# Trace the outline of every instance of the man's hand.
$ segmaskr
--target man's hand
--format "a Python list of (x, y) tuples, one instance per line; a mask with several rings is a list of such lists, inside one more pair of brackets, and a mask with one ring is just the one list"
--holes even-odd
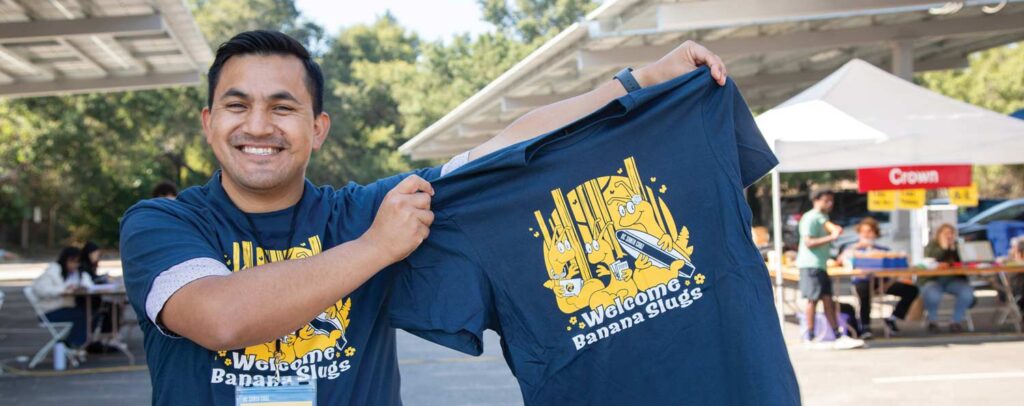
[(429, 182), (415, 175), (411, 175), (394, 187), (384, 198), (372, 225), (361, 238), (367, 242), (369, 246), (384, 254), (389, 263), (397, 262), (407, 257), (427, 238), (434, 216), (430, 208), (431, 198), (435, 192)]
[(727, 74), (724, 62), (709, 50), (693, 41), (688, 40), (655, 62), (634, 71), (634, 76), (642, 87), (654, 85), (695, 70), (701, 65), (708, 65), (711, 75), (719, 85), (725, 85)]

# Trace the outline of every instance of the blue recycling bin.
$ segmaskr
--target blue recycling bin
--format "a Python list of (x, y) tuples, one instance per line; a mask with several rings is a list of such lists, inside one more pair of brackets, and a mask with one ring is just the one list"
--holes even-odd
[(1024, 235), (1024, 221), (999, 220), (991, 222), (987, 225), (987, 236), (993, 247), (993, 251), (997, 257), (1003, 257), (1008, 255), (1011, 240), (1015, 237)]

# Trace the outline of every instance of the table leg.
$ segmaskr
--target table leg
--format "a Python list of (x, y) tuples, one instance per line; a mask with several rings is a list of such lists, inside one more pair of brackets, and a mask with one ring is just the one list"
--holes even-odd
[(1022, 315), (1019, 308), (1017, 306), (1017, 299), (1014, 294), (1013, 290), (1006, 272), (998, 272), (997, 281), (1006, 298), (1004, 306), (1008, 316), (1012, 317), (1014, 326), (1017, 333), (1024, 333), (1022, 329)]
[(92, 342), (92, 335), (93, 331), (92, 322), (92, 315), (91, 296), (85, 295), (86, 309), (86, 327), (85, 325), (87, 335), (86, 340), (86, 346)]
[(119, 299), (116, 301), (112, 301), (111, 304), (112, 311), (111, 309), (112, 316), (111, 320), (112, 326), (112, 333), (113, 337), (119, 337), (119, 327), (120, 321), (118, 315), (118, 310), (120, 306), (120, 301)]

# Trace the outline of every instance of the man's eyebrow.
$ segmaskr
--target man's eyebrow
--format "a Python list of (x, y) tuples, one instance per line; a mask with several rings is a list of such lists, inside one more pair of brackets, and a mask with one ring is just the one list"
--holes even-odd
[(247, 100), (251, 97), (246, 93), (242, 91), (235, 88), (230, 88), (222, 94), (220, 98), (223, 99), (223, 98), (236, 97)]
[(289, 101), (300, 104), (302, 103), (288, 91), (280, 91), (270, 95), (269, 98), (271, 100), (284, 100)]

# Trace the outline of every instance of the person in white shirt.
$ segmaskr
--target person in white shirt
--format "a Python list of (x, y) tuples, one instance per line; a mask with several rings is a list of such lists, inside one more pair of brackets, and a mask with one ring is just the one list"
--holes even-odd
[(87, 331), (85, 310), (80, 306), (76, 306), (74, 298), (64, 294), (77, 289), (87, 289), (93, 286), (93, 282), (89, 274), (79, 271), (79, 261), (80, 249), (73, 247), (64, 247), (60, 253), (56, 262), (50, 263), (46, 269), (31, 285), (34, 292), (39, 299), (39, 306), (50, 322), (71, 322), (73, 326), (65, 342), (71, 347), (76, 348), (82, 346), (86, 342)]

